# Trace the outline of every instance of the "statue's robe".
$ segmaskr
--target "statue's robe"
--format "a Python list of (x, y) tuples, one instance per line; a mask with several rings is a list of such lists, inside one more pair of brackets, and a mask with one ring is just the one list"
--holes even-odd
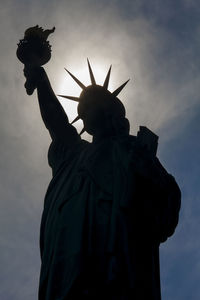
[(167, 173), (158, 160), (139, 145), (136, 137), (125, 134), (107, 137), (92, 143), (79, 139), (70, 146), (58, 139), (53, 141), (50, 147), (48, 157), (53, 173), (53, 177), (46, 194), (42, 219), (40, 240), (42, 265), (40, 277), (39, 300), (102, 299), (115, 299), (160, 300), (159, 245), (172, 235), (178, 222), (178, 215), (180, 207), (180, 191), (173, 177)]

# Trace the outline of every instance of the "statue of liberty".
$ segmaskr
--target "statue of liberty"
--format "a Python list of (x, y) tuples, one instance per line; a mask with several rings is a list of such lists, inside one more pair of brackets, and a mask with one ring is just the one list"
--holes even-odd
[[(52, 169), (52, 178), (45, 196), (40, 235), (41, 267), (39, 289), (39, 300), (106, 299), (113, 299), (160, 300), (159, 245), (172, 235), (178, 222), (181, 194), (174, 177), (166, 172), (156, 156), (157, 136), (145, 127), (141, 127), (137, 136), (129, 135), (129, 122), (126, 118), (124, 105), (117, 97), (127, 82), (111, 93), (108, 89), (111, 67), (102, 86), (97, 84), (89, 60), (88, 65), (91, 85), (86, 86), (82, 83), (71, 73), (67, 71), (82, 89), (79, 97), (61, 95), (78, 103), (78, 117), (70, 124), (66, 113), (54, 93), (46, 73), (42, 66), (51, 58), (51, 52), (47, 37), (55, 28), (48, 31), (36, 26), (26, 30), (24, 39), (18, 45), (17, 56), (25, 64), (24, 73), (26, 78), (25, 89), (30, 96), (36, 88), (42, 119), (52, 139), (48, 154), (49, 165)], [(85, 131), (92, 135), (93, 139), (91, 143), (81, 138), (72, 124), (79, 119), (83, 121), (84, 127), (81, 133)]]

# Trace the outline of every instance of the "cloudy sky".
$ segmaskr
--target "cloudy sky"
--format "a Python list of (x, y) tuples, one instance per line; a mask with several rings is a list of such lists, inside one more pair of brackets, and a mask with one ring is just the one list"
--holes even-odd
[[(200, 75), (199, 45), (200, 31), (199, 17), (200, 5), (198, 0), (100, 0), (67, 0), (63, 1), (45, 0), (20, 0), (1, 0), (0, 20), (1, 18), (0, 75), (1, 105), (0, 110), (0, 146), (1, 152), (0, 161), (1, 183), (0, 218), (0, 300), (33, 300), (37, 298), (37, 291), (40, 265), (39, 250), (39, 229), (44, 197), (51, 175), (47, 162), (47, 151), (50, 140), (40, 118), (36, 95), (27, 96), (24, 89), (23, 66), (16, 58), (16, 44), (21, 39), (26, 28), (38, 24), (46, 28), (56, 27), (56, 31), (49, 39), (52, 45), (52, 59), (45, 67), (54, 89), (57, 94), (79, 95), (80, 91), (63, 69), (66, 67), (81, 79), (86, 85), (90, 82), (85, 58), (89, 57), (97, 79), (97, 83), (101, 84), (111, 63), (113, 67), (109, 89), (112, 91), (130, 77), (130, 82), (120, 95), (120, 99), (124, 102), (131, 125), (131, 133), (136, 135), (139, 125), (145, 125), (159, 135), (159, 144), (158, 157), (169, 172), (174, 175), (182, 191), (182, 207), (179, 225), (174, 236), (161, 246), (161, 279), (163, 300), (198, 300), (200, 296), (200, 224), (199, 219), (200, 211), (199, 172), (200, 158), (200, 102), (199, 97)], [(61, 102), (72, 120), (76, 113), (76, 104)], [(81, 131), (81, 122), (76, 128)], [(91, 139), (86, 135), (82, 135), (87, 139)]]

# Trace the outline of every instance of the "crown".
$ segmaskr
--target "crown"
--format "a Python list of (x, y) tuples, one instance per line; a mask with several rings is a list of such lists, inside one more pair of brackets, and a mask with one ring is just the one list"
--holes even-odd
[[(106, 77), (104, 81), (103, 86), (100, 86), (96, 84), (96, 81), (90, 64), (89, 59), (87, 59), (88, 67), (91, 83), (91, 85), (87, 86), (86, 86), (77, 78), (69, 71), (65, 68), (65, 69), (67, 72), (73, 79), (82, 89), (84, 91), (85, 91), (89, 92), (89, 88), (91, 91), (91, 86), (94, 87), (99, 87), (106, 92), (110, 93), (112, 96), (112, 98), (117, 100), (117, 97), (118, 95), (122, 90), (128, 82), (130, 79), (125, 82), (121, 85), (113, 92), (111, 94), (108, 90), (108, 88), (110, 77), (110, 76), (112, 65), (110, 67), (107, 73)], [(80, 103), (82, 99), (81, 95), (78, 97), (63, 95), (58, 95), (58, 96)], [(78, 115), (71, 123), (72, 124), (82, 118)], [(84, 127), (80, 134), (80, 135), (85, 131)]]

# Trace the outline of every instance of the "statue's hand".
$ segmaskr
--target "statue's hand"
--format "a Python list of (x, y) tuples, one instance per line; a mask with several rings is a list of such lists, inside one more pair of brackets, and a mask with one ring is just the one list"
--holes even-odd
[(24, 75), (26, 79), (24, 86), (28, 95), (32, 95), (37, 86), (38, 76), (38, 71), (40, 68), (41, 67), (25, 66), (23, 72), (24, 70)]

